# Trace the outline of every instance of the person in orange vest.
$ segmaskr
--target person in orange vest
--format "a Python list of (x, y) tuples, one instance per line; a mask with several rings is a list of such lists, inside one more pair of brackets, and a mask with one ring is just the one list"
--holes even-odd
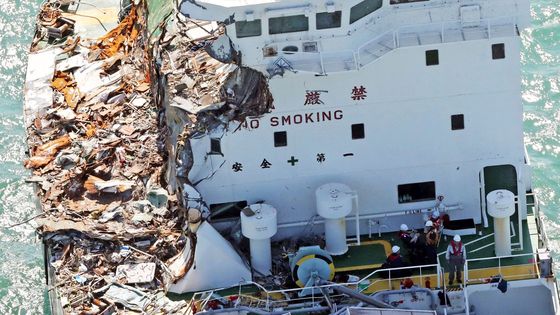
[(438, 210), (434, 210), (431, 214), (429, 220), (432, 221), (433, 225), (433, 227), (438, 231), (436, 232), (441, 232), (443, 228), (442, 221), (442, 219)]
[(426, 259), (424, 264), (435, 264), (437, 261), (437, 248), (439, 244), (440, 234), (434, 226), (432, 221), (428, 220), (425, 224), (425, 229), (426, 233), (425, 234), (426, 244), (425, 249)]
[(440, 237), (439, 231), (437, 229), (434, 225), (432, 221), (428, 220), (425, 224), (425, 231), (427, 244), (431, 246), (437, 247), (439, 243)]
[(455, 235), (453, 239), (448, 246), (446, 253), (446, 259), (450, 265), (449, 280), (449, 285), (452, 285), (455, 279), (455, 275), (456, 273), (458, 283), (462, 283), (461, 276), (461, 270), (463, 269), (466, 259), (466, 251), (459, 235)]

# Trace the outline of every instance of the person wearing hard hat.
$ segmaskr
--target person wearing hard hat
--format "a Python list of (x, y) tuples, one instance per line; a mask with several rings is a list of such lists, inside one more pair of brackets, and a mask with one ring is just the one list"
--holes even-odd
[(398, 237), (409, 250), (413, 249), (414, 246), (418, 239), (418, 234), (417, 232), (413, 230), (409, 230), (409, 227), (405, 224), (401, 224), (400, 226), (400, 230), (398, 234)]
[(395, 268), (404, 267), (404, 263), (400, 254), (400, 247), (396, 245), (392, 247), (392, 252), (387, 258), (385, 264), (385, 268)]
[(425, 229), (426, 239), (427, 245), (437, 247), (439, 243), (439, 239), (440, 237), (439, 232), (431, 220), (427, 220), (425, 224)]
[(442, 224), (442, 220), (440, 214), (440, 213), (437, 209), (432, 212), (430, 217), (429, 220), (433, 223), (433, 227), (440, 233), (443, 227)]
[(426, 230), (425, 237), (426, 242), (425, 251), (425, 264), (435, 264), (437, 260), (437, 248), (439, 243), (440, 235), (438, 231), (434, 227), (432, 221), (428, 220), (425, 224), (425, 232)]
[(462, 283), (461, 276), (461, 271), (464, 267), (466, 259), (466, 251), (459, 235), (455, 235), (453, 239), (450, 243), (447, 248), (446, 255), (446, 259), (451, 268), (449, 274), (449, 285), (452, 285), (455, 279), (455, 274), (457, 279), (458, 283)]
[[(386, 262), (382, 264), (381, 268), (386, 269), (407, 267), (405, 266), (409, 265), (404, 262), (402, 257), (400, 254), (400, 246), (394, 245), (391, 249), (391, 254), (387, 256)], [(399, 277), (408, 276), (411, 271), (406, 269), (400, 269), (391, 272), (391, 277)], [(385, 272), (381, 274), (383, 277), (387, 277), (388, 273), (389, 272)]]
[(408, 247), (411, 247), (412, 237), (407, 225), (405, 224), (401, 224), (399, 233), (398, 234), (399, 239)]

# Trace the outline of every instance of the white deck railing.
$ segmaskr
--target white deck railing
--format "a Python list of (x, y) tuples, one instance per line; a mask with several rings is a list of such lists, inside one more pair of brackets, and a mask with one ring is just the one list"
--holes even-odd
[[(392, 284), (397, 280), (402, 280), (406, 278), (419, 278), (422, 284), (426, 276), (434, 276), (434, 272), (422, 273), (423, 269), (435, 269), (437, 279), (433, 286), (446, 289), (444, 275), (446, 271), (439, 263), (439, 258), (437, 264), (375, 270), (357, 282), (339, 283), (332, 283), (324, 285), (319, 285), (312, 288), (299, 288), (279, 290), (268, 290), (260, 284), (251, 281), (240, 283), (237, 287), (237, 298), (231, 307), (236, 308), (242, 306), (268, 311), (282, 309), (288, 312), (292, 308), (316, 307), (326, 300), (326, 296), (321, 292), (329, 292), (328, 298), (342, 297), (344, 294), (333, 293), (337, 287), (351, 287), (362, 293), (383, 282), (387, 282), (387, 290), (393, 290)], [(470, 279), (469, 274), (469, 263), (482, 262), (497, 260), (497, 265), (489, 268), (498, 268), (497, 273), (503, 278), (507, 280), (528, 279), (541, 277), (537, 260), (537, 254), (531, 253), (504, 256), (468, 259), (463, 269), (465, 285), (489, 282), (490, 278)], [(203, 310), (211, 300), (224, 300), (223, 294), (227, 291), (231, 292), (233, 287), (194, 293), (190, 302), (192, 307), (198, 302), (198, 309)], [(519, 258), (526, 257), (533, 259), (527, 262), (533, 265), (533, 271), (525, 274), (506, 275), (503, 268), (519, 264), (504, 265), (503, 260)], [(392, 277), (392, 273), (403, 270), (419, 270), (419, 274), (406, 277)], [(389, 277), (383, 279), (376, 276), (385, 271)], [(305, 290), (309, 291), (309, 295), (300, 294)], [(468, 298), (465, 293), (465, 298), (468, 304)], [(484, 268), (474, 268), (479, 270)]]
[(397, 48), (474, 40), (513, 36), (517, 34), (515, 18), (507, 17), (482, 20), (475, 24), (464, 24), (458, 21), (430, 23), (399, 27), (381, 34), (364, 43), (355, 50), (344, 50), (329, 52), (278, 52), (277, 56), (264, 58), (268, 63), (267, 69), (271, 73), (275, 73), (277, 68), (283, 68), (284, 70), (299, 71), (321, 74), (354, 70), (358, 70)]
[[(403, 267), (399, 268), (379, 269), (372, 272), (356, 282), (340, 283), (332, 283), (324, 285), (319, 285), (312, 288), (298, 288), (278, 290), (268, 290), (261, 285), (257, 283), (250, 281), (239, 283), (238, 288), (236, 306), (240, 304), (255, 307), (269, 311), (279, 307), (300, 307), (314, 305), (323, 301), (325, 297), (322, 293), (316, 293), (326, 290), (331, 293), (335, 287), (353, 287), (362, 292), (381, 282), (387, 282), (388, 286), (387, 289), (393, 289), (391, 285), (393, 281), (413, 277), (415, 278), (420, 277), (422, 283), (424, 278), (427, 274), (422, 272), (423, 269), (436, 269), (436, 286), (442, 285), (443, 268), (437, 263), (435, 264)], [(203, 310), (209, 301), (224, 299), (219, 293), (226, 290), (230, 291), (234, 288), (222, 288), (200, 292), (196, 292), (191, 299), (191, 305), (197, 301), (201, 302), (199, 307)], [(407, 277), (392, 277), (392, 273), (403, 270), (419, 270), (419, 275)], [(384, 272), (388, 274), (388, 278), (377, 278), (378, 275)], [(243, 291), (244, 287), (255, 287), (259, 289), (257, 295), (254, 289), (255, 288)], [(343, 296), (343, 294), (329, 294), (329, 298)], [(307, 295), (299, 294), (306, 290), (311, 294)], [(375, 278), (375, 282), (370, 280)], [(285, 298), (278, 298), (282, 296)]]
[[(498, 268), (496, 276), (500, 275), (503, 278), (507, 280), (538, 278), (540, 277), (540, 271), (538, 263), (537, 254), (535, 253), (527, 253), (523, 254), (518, 254), (505, 256), (491, 257), (480, 258), (470, 259), (466, 260), (464, 267), (464, 278), (466, 285), (470, 282), (479, 283), (479, 282), (486, 283), (490, 278), (475, 278), (471, 279), (469, 276), (469, 263), (481, 262), (496, 261), (496, 266), (493, 266), (481, 268), (473, 268), (473, 270), (477, 270), (494, 268)], [(526, 264), (533, 264), (533, 271), (525, 274), (516, 273), (515, 275), (504, 275), (503, 268), (516, 266), (520, 265), (517, 263), (513, 264), (504, 266), (503, 260), (508, 260), (523, 257), (531, 258)]]

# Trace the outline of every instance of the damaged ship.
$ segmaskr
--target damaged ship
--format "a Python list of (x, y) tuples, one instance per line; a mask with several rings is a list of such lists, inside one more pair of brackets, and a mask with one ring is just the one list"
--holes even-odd
[(520, 77), (520, 32), (529, 25), (529, 0), (368, 0), (334, 1), (102, 0), (92, 4), (77, 0), (46, 0), (41, 6), (27, 66), (24, 111), (30, 157), (23, 164), (33, 172), (27, 181), (35, 185), (40, 210), (35, 220), (44, 246), (46, 282), (52, 314), (296, 314), (560, 314), (557, 284), (537, 196), (533, 192), (530, 161), (524, 148)]

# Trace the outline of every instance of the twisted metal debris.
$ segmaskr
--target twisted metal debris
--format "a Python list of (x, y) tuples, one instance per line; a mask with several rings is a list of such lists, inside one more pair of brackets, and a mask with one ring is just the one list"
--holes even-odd
[[(140, 1), (130, 7), (130, 11), (114, 29), (98, 39), (84, 39), (73, 33), (74, 22), (64, 16), (60, 0), (49, 0), (43, 4), (31, 50), (39, 52), (49, 50), (56, 59), (52, 78), (43, 90), (52, 93), (52, 101), (26, 111), (26, 123), (30, 157), (23, 163), (34, 173), (28, 180), (36, 185), (42, 213), (36, 221), (48, 255), (49, 291), (55, 291), (64, 313), (73, 314), (143, 313), (176, 314), (191, 308), (185, 301), (171, 302), (165, 296), (169, 285), (187, 273), (192, 266), (192, 256), (180, 270), (168, 269), (188, 243), (193, 254), (197, 236), (186, 225), (186, 208), (206, 209), (203, 199), (196, 191), (196, 183), (189, 183), (188, 174), (193, 162), (189, 139), (234, 122), (243, 123), (247, 117), (259, 116), (271, 110), (273, 100), (263, 73), (239, 65), (236, 53), (224, 32), (224, 26), (218, 25), (204, 37), (190, 37), (189, 30), (202, 27), (195, 21), (185, 21), (177, 15), (177, 28), (165, 29), (151, 51), (146, 25), (147, 14), (145, 3)], [(58, 47), (51, 49), (45, 48), (45, 41), (55, 41)], [(29, 82), (27, 89), (39, 88), (40, 84)], [(154, 67), (154, 59), (163, 61)]]

